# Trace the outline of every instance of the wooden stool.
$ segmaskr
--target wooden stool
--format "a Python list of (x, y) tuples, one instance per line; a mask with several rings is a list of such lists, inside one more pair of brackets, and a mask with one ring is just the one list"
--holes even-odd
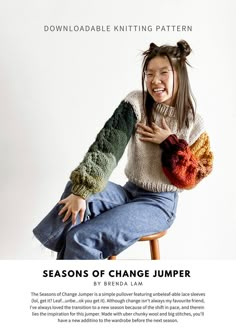
[[(152, 260), (160, 260), (160, 256), (159, 241), (158, 239), (165, 235), (167, 232), (168, 231), (164, 231), (154, 234), (141, 237), (138, 241), (149, 241), (151, 257)], [(116, 256), (113, 255), (113, 256), (108, 257), (108, 260), (116, 260)]]

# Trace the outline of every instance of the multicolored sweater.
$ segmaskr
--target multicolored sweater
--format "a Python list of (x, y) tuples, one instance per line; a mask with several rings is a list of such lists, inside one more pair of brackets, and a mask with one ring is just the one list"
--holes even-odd
[(160, 125), (161, 119), (164, 117), (173, 134), (160, 144), (148, 143), (139, 140), (139, 135), (135, 132), (137, 122), (146, 122), (146, 117), (143, 109), (142, 96), (142, 91), (134, 91), (129, 94), (120, 104), (111, 117), (98, 134), (95, 141), (90, 147), (83, 160), (80, 164), (71, 174), (70, 178), (72, 182), (72, 193), (85, 198), (104, 189), (112, 172), (117, 165), (124, 152), (128, 143), (128, 153), (125, 171), (128, 180), (145, 189), (151, 191), (161, 192), (166, 191), (176, 191), (182, 189), (191, 189), (212, 171), (213, 155), (210, 149), (210, 145), (208, 135), (206, 134), (201, 116), (197, 114), (194, 121), (190, 119), (190, 126), (182, 128), (181, 131), (177, 131), (176, 112), (174, 107), (170, 107), (164, 104), (157, 104), (155, 110), (155, 123)]

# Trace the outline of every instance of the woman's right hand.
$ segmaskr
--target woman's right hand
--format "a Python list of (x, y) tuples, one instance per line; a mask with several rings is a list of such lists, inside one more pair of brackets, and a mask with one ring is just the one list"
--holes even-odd
[(61, 214), (65, 213), (65, 215), (62, 221), (65, 222), (72, 216), (72, 224), (75, 224), (76, 222), (77, 215), (79, 214), (81, 222), (83, 221), (86, 208), (86, 201), (82, 197), (72, 194), (69, 195), (69, 196), (58, 202), (58, 204), (64, 204), (63, 208), (59, 211), (58, 215), (63, 215)]

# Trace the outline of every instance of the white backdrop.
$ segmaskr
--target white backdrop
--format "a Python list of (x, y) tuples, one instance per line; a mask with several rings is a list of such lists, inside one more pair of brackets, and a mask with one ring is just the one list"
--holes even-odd
[[(235, 243), (236, 225), (234, 202), (236, 196), (234, 172), (235, 157), (234, 152), (235, 114), (233, 97), (236, 73), (234, 58), (236, 50), (232, 40), (235, 32), (233, 1), (204, 1), (204, 6), (200, 2), (187, 0), (171, 1), (148, 0), (144, 2), (99, 0), (78, 1), (74, 0), (0, 1), (0, 103), (1, 121), (0, 125), (1, 167), (1, 214), (0, 259), (47, 259), (52, 260), (56, 257), (44, 248), (33, 238), (32, 230), (59, 199), (71, 172), (81, 160), (100, 129), (119, 103), (130, 91), (141, 88), (141, 51), (147, 49), (151, 41), (159, 45), (166, 43), (174, 44), (181, 39), (186, 39), (194, 51), (188, 59), (194, 68), (189, 71), (193, 90), (198, 102), (197, 109), (205, 119), (215, 157), (214, 172), (195, 189), (181, 193), (176, 221), (165, 237), (160, 241), (162, 258), (167, 260), (184, 259), (236, 259)], [(152, 32), (44, 32), (44, 25), (59, 25), (64, 25), (152, 25)], [(120, 259), (145, 259), (150, 257), (147, 243), (137, 243), (120, 255)], [(155, 32), (155, 25), (192, 25), (192, 32), (167, 31)], [(112, 175), (111, 180), (122, 184), (126, 181), (123, 171), (126, 159), (126, 153)]]

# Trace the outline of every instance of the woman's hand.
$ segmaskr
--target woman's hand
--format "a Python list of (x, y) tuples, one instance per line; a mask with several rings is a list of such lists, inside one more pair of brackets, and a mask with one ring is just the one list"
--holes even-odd
[(69, 195), (69, 196), (58, 202), (58, 204), (64, 204), (63, 208), (59, 211), (58, 215), (61, 215), (66, 212), (66, 213), (62, 221), (65, 222), (72, 216), (72, 224), (75, 224), (76, 222), (77, 215), (79, 214), (81, 222), (83, 221), (86, 208), (86, 201), (82, 197), (72, 194)]
[(137, 133), (142, 135), (142, 137), (138, 139), (142, 140), (140, 141), (150, 142), (158, 144), (161, 144), (168, 136), (172, 134), (172, 133), (166, 122), (164, 118), (163, 117), (161, 123), (162, 127), (160, 127), (156, 124), (152, 122), (152, 126), (151, 127), (147, 126), (142, 123), (138, 123), (137, 126)]

